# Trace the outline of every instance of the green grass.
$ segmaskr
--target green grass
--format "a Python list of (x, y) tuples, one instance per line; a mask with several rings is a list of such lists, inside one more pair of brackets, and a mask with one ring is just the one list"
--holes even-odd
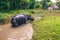
[(34, 28), (33, 26), (34, 30), (33, 40), (60, 40), (60, 16), (47, 16), (43, 18), (44, 19), (34, 21), (33, 24)]

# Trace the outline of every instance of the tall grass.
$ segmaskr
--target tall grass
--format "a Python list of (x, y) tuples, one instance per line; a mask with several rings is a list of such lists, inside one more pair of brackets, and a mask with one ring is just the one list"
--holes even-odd
[[(51, 12), (48, 14), (50, 15), (46, 14), (47, 15), (40, 20), (37, 20), (32, 23), (33, 25), (34, 32), (33, 36), (33, 40), (60, 40), (60, 16), (58, 16), (59, 14), (54, 12), (55, 11)], [(57, 15), (57, 14), (58, 14), (58, 15)]]

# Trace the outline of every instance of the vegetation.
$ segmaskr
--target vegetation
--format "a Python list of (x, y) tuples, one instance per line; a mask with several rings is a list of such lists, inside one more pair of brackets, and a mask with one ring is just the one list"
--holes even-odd
[(4, 10), (2, 9), (6, 10), (10, 10), (23, 9), (30, 9), (28, 8), (33, 5), (31, 4), (36, 0), (0, 0), (0, 10)]
[(60, 10), (60, 1), (58, 1), (57, 4)]
[(0, 15), (0, 24), (4, 24), (8, 22), (6, 21), (10, 22), (10, 20), (14, 15), (25, 14), (29, 14), (27, 15), (33, 14), (39, 10), (12, 10), (9, 12), (4, 12), (6, 11), (2, 12), (1, 10)]
[[(27, 14), (32, 14), (32, 16), (36, 18), (37, 17), (43, 17), (41, 19), (37, 20), (36, 19), (33, 23), (32, 21), (34, 31), (33, 38), (33, 40), (60, 40), (60, 35), (59, 37), (60, 33), (60, 18), (59, 14), (60, 16), (60, 11), (58, 10), (54, 11), (56, 10), (52, 11), (49, 11), (41, 10), (15, 10), (17, 11), (4, 12), (0, 12), (0, 23), (7, 23), (7, 21), (8, 21), (11, 22), (9, 21), (10, 19), (13, 15), (17, 15), (22, 13)], [(4, 14), (3, 15), (3, 13), (4, 13)], [(7, 20), (7, 19), (8, 19), (8, 20)]]
[(49, 0), (43, 0), (41, 1), (42, 7), (42, 9), (47, 9), (50, 5), (51, 7), (51, 1)]
[(38, 2), (34, 0), (0, 0), (0, 10), (13, 10), (26, 9), (31, 9), (40, 8), (45, 9), (50, 6), (51, 6), (51, 1), (49, 0), (43, 0)]
[[(59, 14), (53, 11), (51, 13), (47, 14), (39, 20), (35, 20), (33, 23), (34, 32), (33, 39), (34, 40), (60, 40), (60, 35), (59, 37), (60, 33), (60, 18)], [(45, 13), (44, 12), (44, 14), (45, 14)]]
[[(36, 19), (38, 20), (35, 20), (32, 22), (34, 31), (33, 38), (33, 40), (60, 40), (60, 10), (49, 10), (49, 11), (43, 9), (46, 9), (52, 5), (54, 5), (50, 2), (52, 1), (48, 0), (36, 1), (34, 0), (0, 0), (0, 24), (4, 24), (8, 22), (9, 23), (11, 19), (11, 17), (13, 17), (15, 15), (22, 14), (26, 14), (30, 15), (30, 14)], [(54, 4), (55, 6), (56, 4), (59, 8), (60, 9), (60, 1)], [(37, 19), (37, 17), (40, 17), (42, 19)]]

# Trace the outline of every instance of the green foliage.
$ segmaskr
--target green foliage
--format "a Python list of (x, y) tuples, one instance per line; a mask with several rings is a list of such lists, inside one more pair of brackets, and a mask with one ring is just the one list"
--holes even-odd
[(60, 33), (60, 17), (59, 19), (60, 16), (55, 16), (55, 19), (54, 16), (47, 16), (43, 18), (44, 19), (34, 21), (33, 24), (34, 28), (33, 26), (34, 30), (34, 33), (33, 40), (60, 40), (60, 35), (59, 37)]
[(9, 7), (9, 3), (7, 2), (0, 2), (0, 10), (5, 10), (6, 8), (6, 11)]
[(0, 10), (12, 10), (25, 9), (31, 9), (38, 8), (47, 9), (50, 5), (51, 7), (51, 3), (50, 0), (42, 0), (39, 2), (38, 2), (34, 0), (0, 0)]
[(57, 5), (59, 8), (60, 10), (60, 0), (59, 2), (58, 0)]
[(51, 4), (49, 4), (50, 2), (50, 0), (43, 0), (41, 1), (42, 7), (43, 9), (47, 9)]
[(41, 3), (37, 1), (38, 2), (35, 2), (34, 6), (35, 10), (37, 8), (42, 8), (42, 4)]
[(31, 1), (30, 4), (29, 8), (32, 9), (34, 9), (35, 0), (29, 0)]
[(35, 7), (31, 6), (35, 4), (33, 4), (35, 0), (0, 0), (0, 10), (5, 10), (3, 9), (7, 10), (11, 10), (14, 9), (12, 10), (19, 9), (29, 9), (30, 7), (33, 8)]

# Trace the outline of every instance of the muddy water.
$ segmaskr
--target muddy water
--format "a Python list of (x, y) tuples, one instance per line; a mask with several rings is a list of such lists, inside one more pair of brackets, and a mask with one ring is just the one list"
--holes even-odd
[(27, 40), (31, 39), (33, 32), (32, 25), (29, 23), (22, 25), (16, 28), (13, 28), (10, 26), (11, 24), (0, 25), (0, 40)]

